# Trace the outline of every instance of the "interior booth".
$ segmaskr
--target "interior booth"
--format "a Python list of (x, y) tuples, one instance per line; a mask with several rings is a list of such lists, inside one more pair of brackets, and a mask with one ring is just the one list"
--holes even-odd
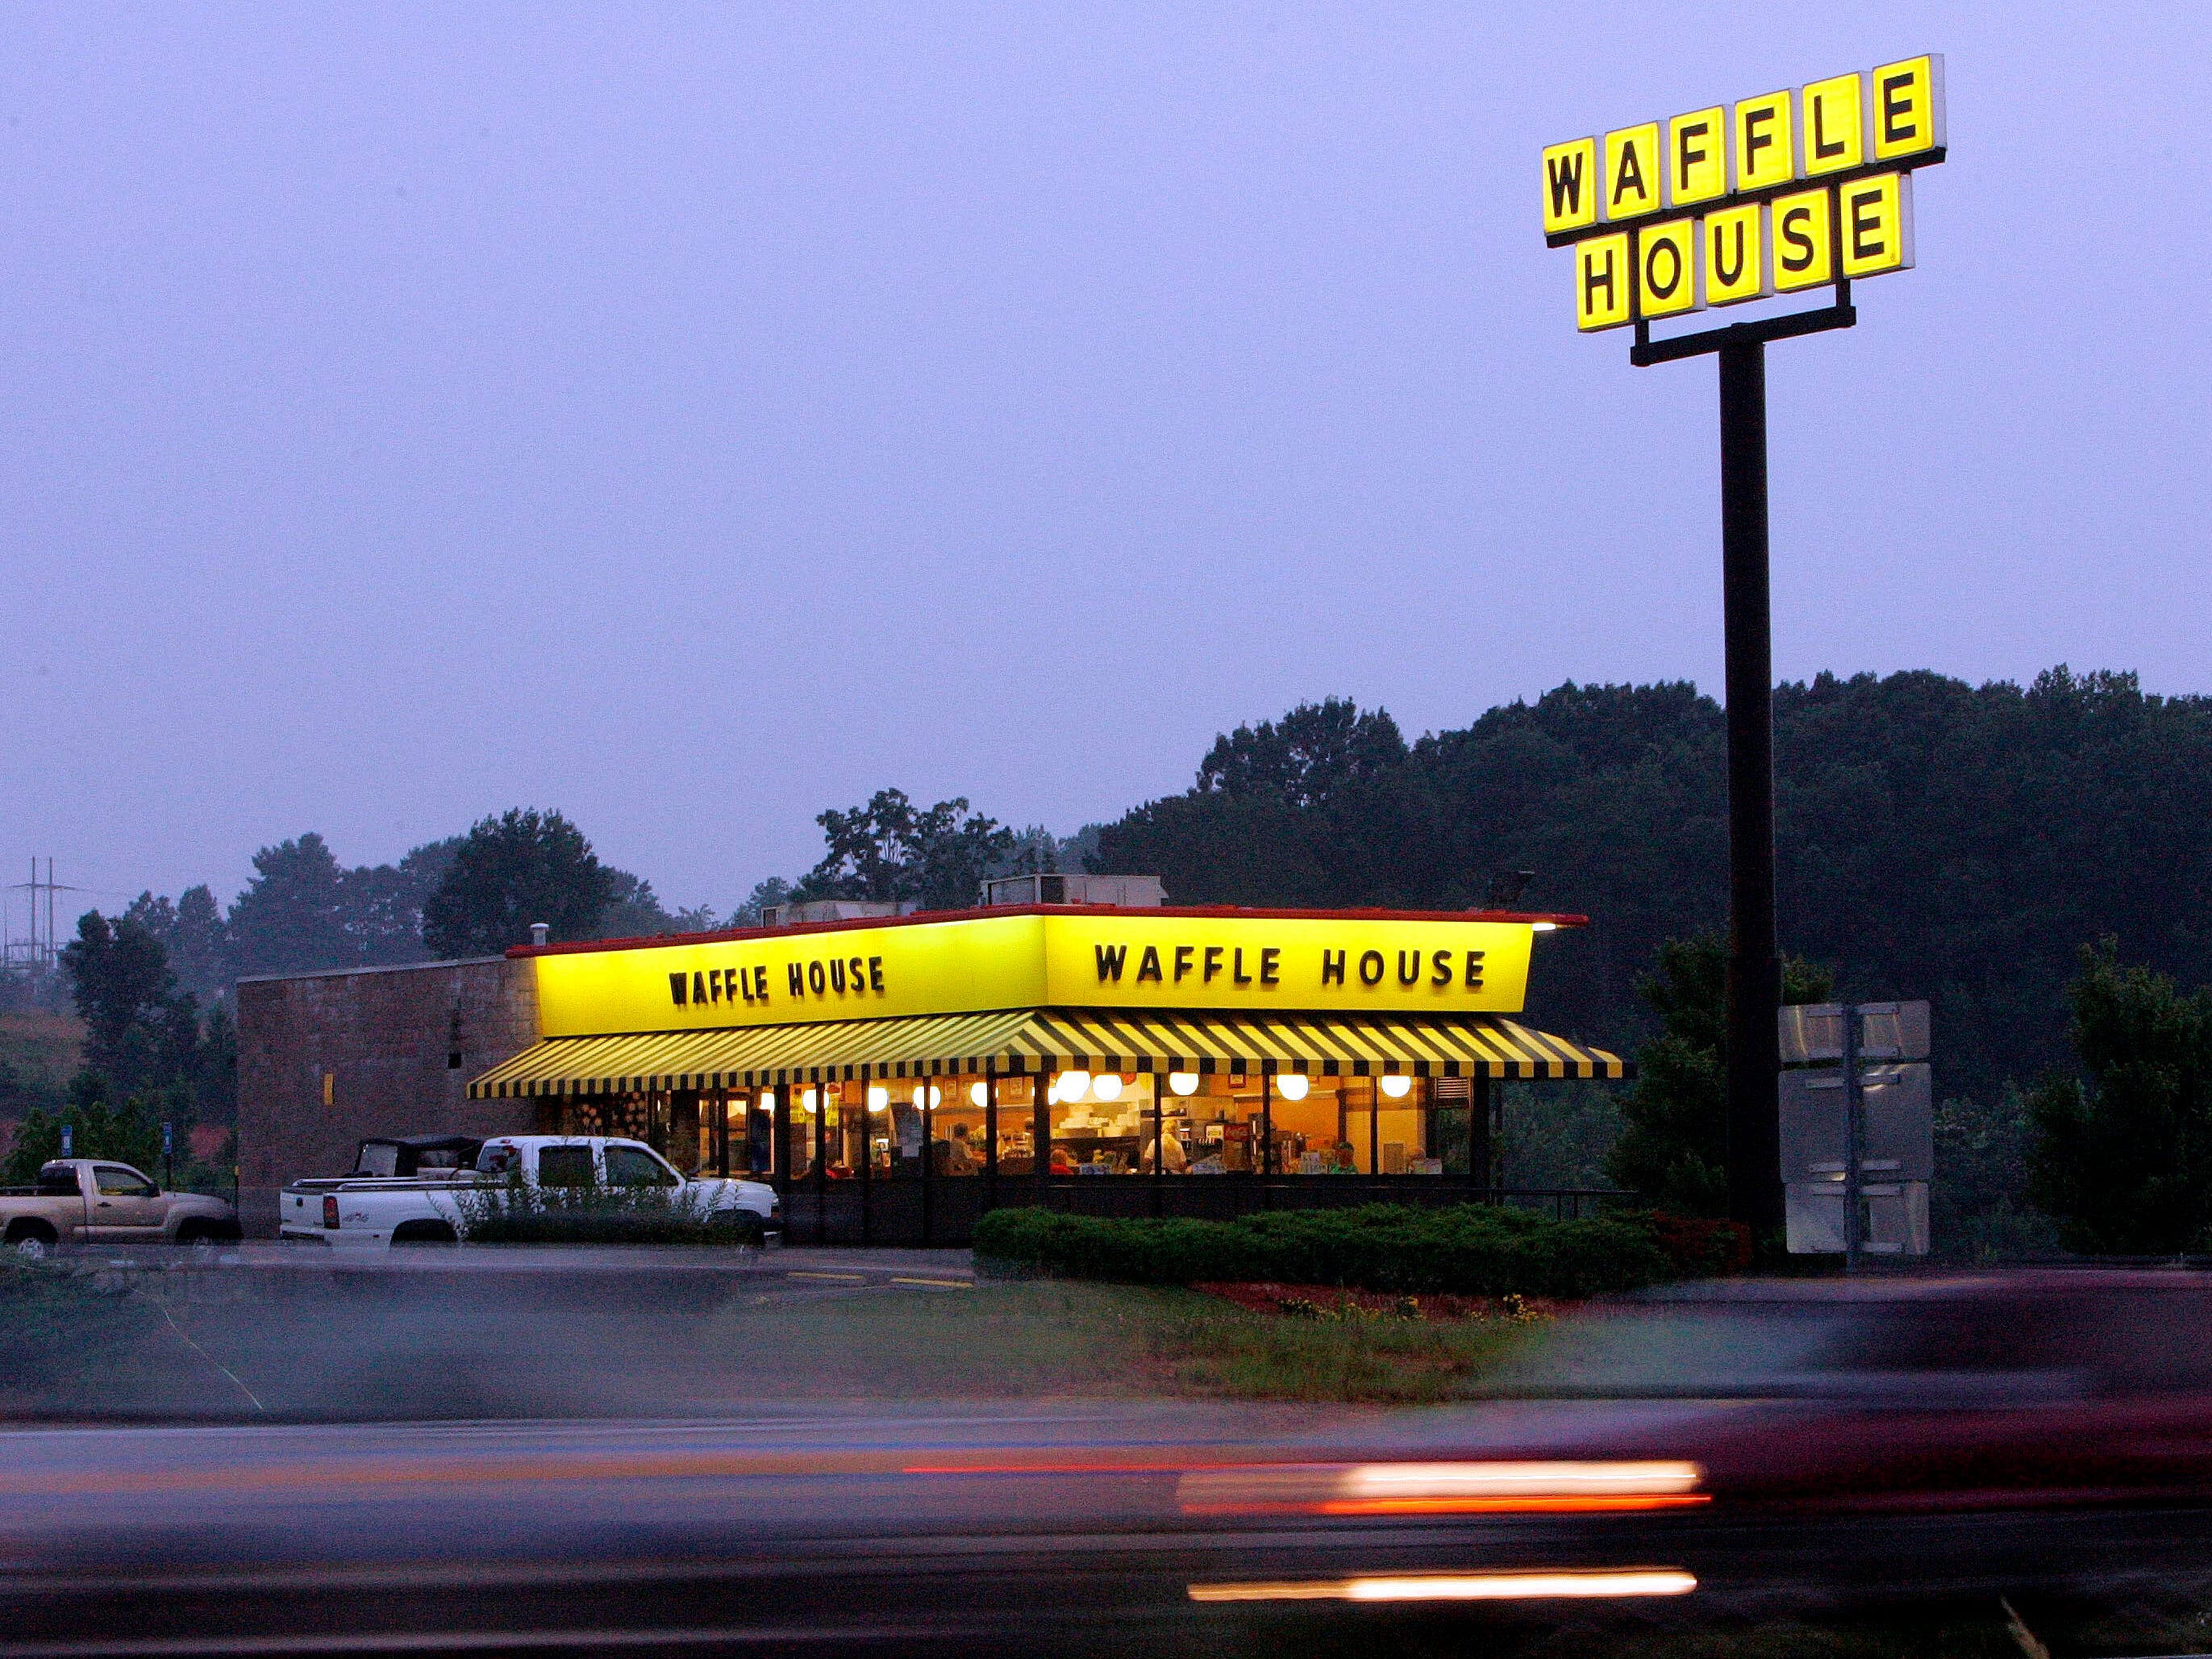
[(1621, 1060), (1522, 1023), (1531, 956), (1540, 937), (1583, 918), (1498, 913), (1405, 913), (1020, 905), (973, 911), (817, 923), (661, 940), (518, 948), (535, 963), (541, 1040), (471, 1084), (474, 1097), (532, 1100), (539, 1132), (627, 1135), (647, 1141), (687, 1171), (753, 1176), (777, 1185), (791, 1243), (963, 1243), (987, 1208), (1036, 1203), (1093, 1214), (1224, 1218), (1259, 1209), (1370, 1202), (1458, 1202), (1497, 1196), (1492, 1085), (1504, 1079), (1620, 1079)]

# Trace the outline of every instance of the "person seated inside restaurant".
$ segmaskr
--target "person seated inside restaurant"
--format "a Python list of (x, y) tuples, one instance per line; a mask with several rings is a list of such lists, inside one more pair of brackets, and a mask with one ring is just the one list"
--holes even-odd
[[(1148, 1139), (1143, 1152), (1144, 1168), (1149, 1170), (1156, 1168), (1167, 1173), (1184, 1173), (1190, 1159), (1179, 1138), (1170, 1133), (1156, 1143)], [(1154, 1161), (1157, 1145), (1160, 1160), (1156, 1165)]]
[(939, 1175), (965, 1175), (974, 1173), (980, 1162), (969, 1143), (966, 1126), (952, 1126), (949, 1137), (937, 1139), (932, 1143), (932, 1172)]

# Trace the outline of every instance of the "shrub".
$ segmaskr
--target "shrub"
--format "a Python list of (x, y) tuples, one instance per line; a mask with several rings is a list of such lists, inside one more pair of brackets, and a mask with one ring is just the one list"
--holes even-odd
[[(1431, 1209), (1375, 1204), (1352, 1209), (1269, 1212), (1229, 1222), (1094, 1218), (1030, 1207), (990, 1211), (977, 1222), (974, 1248), (984, 1263), (1080, 1278), (1151, 1284), (1260, 1280), (1337, 1285), (1407, 1294), (1534, 1295), (1569, 1298), (1635, 1288), (1679, 1274), (1676, 1258), (1662, 1243), (1656, 1218), (1645, 1215), (1563, 1222), (1500, 1206), (1470, 1205)], [(1692, 1271), (1713, 1271), (1712, 1251), (1700, 1243)]]
[(757, 1241), (757, 1218), (749, 1212), (710, 1210), (660, 1188), (587, 1185), (573, 1188), (545, 1188), (526, 1183), (517, 1173), (501, 1186), (465, 1191), (457, 1195), (462, 1236), (471, 1243), (521, 1243), (739, 1245)]

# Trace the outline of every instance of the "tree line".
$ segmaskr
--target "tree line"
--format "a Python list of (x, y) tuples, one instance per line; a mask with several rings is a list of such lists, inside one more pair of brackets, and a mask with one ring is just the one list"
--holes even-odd
[[(1531, 979), (1531, 1017), (1572, 1036), (1642, 1054), (1644, 1079), (1616, 1105), (1581, 1112), (1590, 1144), (1545, 1153), (1589, 1179), (1605, 1174), (1687, 1210), (1710, 1210), (1719, 1165), (1715, 1012), (1726, 902), (1725, 728), (1719, 705), (1681, 682), (1563, 687), (1409, 742), (1387, 712), (1333, 698), (1218, 736), (1188, 787), (1066, 839), (1000, 823), (958, 797), (924, 807), (896, 788), (818, 815), (823, 856), (799, 877), (761, 881), (728, 915), (665, 908), (647, 881), (602, 864), (579, 829), (557, 812), (514, 809), (387, 866), (345, 869), (313, 834), (266, 848), (226, 915), (203, 886), (171, 901), (145, 895), (111, 924), (118, 951), (139, 932), (161, 947), (184, 994), (203, 995), (239, 974), (375, 965), (497, 951), (548, 921), (556, 939), (642, 936), (757, 921), (764, 906), (815, 898), (867, 899), (932, 909), (970, 904), (988, 876), (1065, 867), (1162, 875), (1174, 902), (1460, 909), (1495, 905), (1588, 914), (1592, 925), (1543, 940)], [(2123, 1237), (2081, 1218), (2134, 1191), (2112, 1124), (2195, 1169), (2151, 1231), (2212, 1226), (2212, 1100), (2148, 1098), (2130, 1045), (2156, 1040), (2212, 1060), (2212, 1005), (2176, 988), (2212, 982), (2212, 699), (2146, 695), (2133, 676), (2057, 667), (2024, 687), (1917, 672), (1784, 683), (1776, 692), (1778, 902), (1793, 994), (1927, 998), (1936, 1006), (1941, 1227), (1999, 1250), (2047, 1240), (2055, 1217), (2077, 1243)], [(2118, 1022), (2135, 1033), (2116, 1048), (2097, 1036)]]

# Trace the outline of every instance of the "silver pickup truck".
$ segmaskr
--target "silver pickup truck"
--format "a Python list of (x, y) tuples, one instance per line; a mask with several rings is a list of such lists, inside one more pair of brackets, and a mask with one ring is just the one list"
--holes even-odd
[(22, 1255), (34, 1257), (64, 1243), (167, 1243), (185, 1244), (239, 1239), (240, 1231), (234, 1207), (224, 1200), (196, 1194), (166, 1192), (136, 1168), (109, 1160), (72, 1158), (43, 1164), (33, 1186), (0, 1188), (0, 1239)]

